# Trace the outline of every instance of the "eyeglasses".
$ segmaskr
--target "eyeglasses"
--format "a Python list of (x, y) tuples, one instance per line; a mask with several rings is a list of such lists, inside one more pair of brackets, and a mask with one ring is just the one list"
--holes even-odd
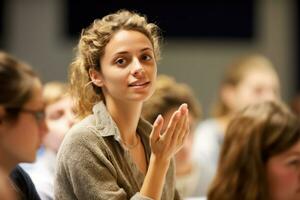
[(45, 118), (45, 111), (43, 110), (34, 110), (18, 107), (7, 107), (6, 110), (8, 112), (11, 114), (16, 115), (20, 113), (21, 112), (23, 112), (28, 113), (33, 115), (39, 125)]

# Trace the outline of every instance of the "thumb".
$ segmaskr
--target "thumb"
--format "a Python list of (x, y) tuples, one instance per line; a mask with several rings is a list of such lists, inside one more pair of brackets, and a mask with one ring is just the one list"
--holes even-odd
[(150, 137), (152, 141), (156, 141), (159, 140), (160, 134), (163, 124), (163, 118), (160, 114), (156, 119), (154, 123), (153, 122), (153, 127), (152, 131), (150, 135)]

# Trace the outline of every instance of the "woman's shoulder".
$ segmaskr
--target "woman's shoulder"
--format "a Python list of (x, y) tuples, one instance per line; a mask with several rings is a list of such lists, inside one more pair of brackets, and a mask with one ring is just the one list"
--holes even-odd
[(85, 153), (89, 152), (98, 153), (105, 150), (105, 143), (104, 139), (99, 132), (101, 132), (101, 128), (99, 130), (95, 124), (95, 120), (92, 114), (81, 121), (76, 124), (67, 132), (61, 145), (58, 153), (59, 157), (67, 157), (71, 156), (74, 157), (76, 155), (82, 157)]
[(16, 166), (10, 175), (10, 178), (14, 184), (21, 192), (22, 196), (26, 199), (28, 199), (39, 200), (40, 198), (32, 181), (30, 177), (20, 166)]
[(79, 122), (72, 126), (68, 132), (66, 134), (64, 139), (64, 143), (67, 142), (76, 142), (79, 140), (89, 137), (93, 136), (92, 135), (93, 130), (95, 127), (94, 117), (91, 115), (90, 115)]

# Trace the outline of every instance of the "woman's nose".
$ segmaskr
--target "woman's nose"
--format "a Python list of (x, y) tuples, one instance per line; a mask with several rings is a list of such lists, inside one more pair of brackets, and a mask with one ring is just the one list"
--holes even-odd
[(135, 76), (142, 75), (144, 73), (144, 69), (142, 65), (138, 60), (134, 60), (133, 63), (133, 73), (131, 73)]

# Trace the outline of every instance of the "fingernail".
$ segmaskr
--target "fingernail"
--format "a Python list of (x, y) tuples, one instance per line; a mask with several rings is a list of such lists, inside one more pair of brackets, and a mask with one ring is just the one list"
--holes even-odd
[(160, 123), (161, 119), (162, 119), (162, 115), (160, 114), (159, 114), (155, 122), (156, 124)]

